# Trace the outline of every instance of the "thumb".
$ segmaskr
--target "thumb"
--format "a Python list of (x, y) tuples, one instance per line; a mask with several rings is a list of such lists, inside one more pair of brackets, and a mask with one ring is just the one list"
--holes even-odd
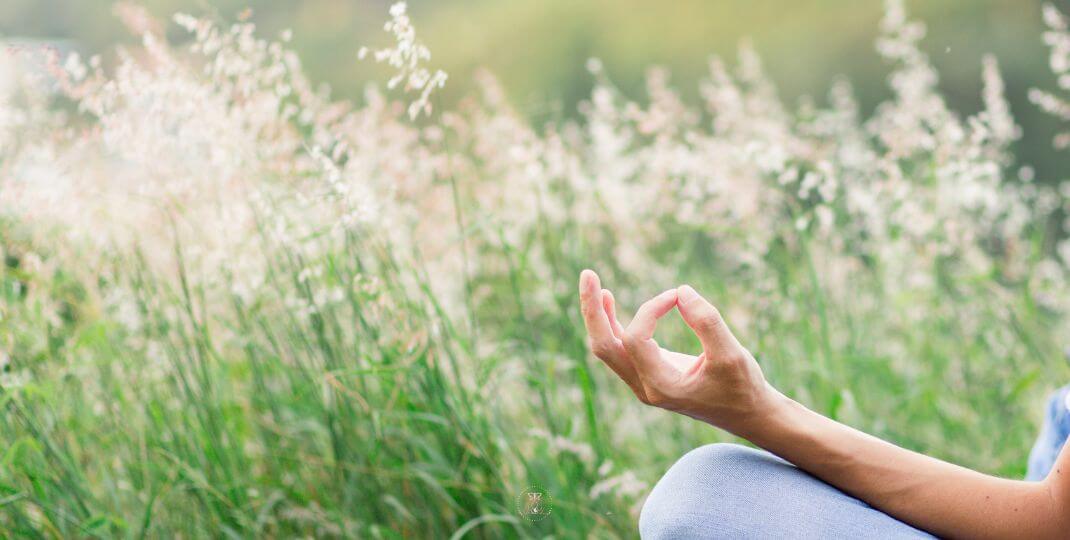
[(683, 285), (678, 288), (678, 308), (685, 322), (696, 334), (707, 353), (719, 356), (734, 351), (741, 346), (729, 329), (717, 309), (688, 285)]

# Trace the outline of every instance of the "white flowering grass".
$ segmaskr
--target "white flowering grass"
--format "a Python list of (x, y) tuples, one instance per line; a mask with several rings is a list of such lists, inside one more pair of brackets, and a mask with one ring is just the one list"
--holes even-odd
[[(620, 93), (595, 58), (586, 62), (596, 85), (575, 120), (535, 126), (517, 112), (489, 74), (480, 75), (480, 92), (450, 109), (429, 107), (445, 79), (416, 35), (403, 3), (393, 6), (386, 28), (395, 42), (362, 53), (397, 70), (385, 93), (371, 88), (358, 104), (335, 100), (305, 77), (285, 31), (278, 39), (261, 38), (252, 25), (177, 15), (173, 20), (189, 37), (170, 44), (159, 24), (127, 5), (123, 17), (143, 41), (106, 70), (98, 59), (54, 58), (49, 68), (59, 92), (49, 95), (0, 56), (0, 407), (0, 529), (25, 537), (447, 537), (459, 531), (480, 537), (632, 537), (644, 493), (679, 454), (724, 434), (639, 406), (587, 356), (574, 286), (580, 268), (593, 265), (620, 292), (625, 309), (670, 284), (689, 282), (716, 300), (778, 387), (822, 412), (915, 449), (995, 473), (1020, 476), (1044, 391), (1069, 375), (1061, 353), (1068, 320), (1067, 245), (1059, 217), (1065, 190), (1034, 175), (1011, 151), (1021, 131), (1007, 105), (997, 59), (985, 57), (978, 89), (984, 109), (968, 117), (949, 109), (937, 86), (938, 75), (919, 48), (925, 30), (892, 1), (878, 30), (877, 50), (888, 63), (892, 98), (864, 116), (846, 79), (831, 81), (828, 96), (785, 105), (747, 45), (734, 62), (713, 58), (696, 103), (680, 97), (665, 70), (651, 69), (643, 98)], [(516, 514), (516, 497), (532, 485), (552, 495), (554, 512), (536, 523)], [(1066, 19), (1051, 7), (1045, 11), (1055, 74), (1067, 71)], [(1054, 115), (1070, 117), (1059, 95), (1036, 89), (1033, 100)], [(661, 339), (688, 348), (686, 332), (668, 325)]]
[(388, 89), (395, 89), (404, 83), (402, 88), (406, 92), (414, 92), (418, 95), (408, 106), (407, 110), (410, 119), (414, 119), (421, 114), (431, 114), (432, 108), (430, 97), (435, 90), (444, 86), (448, 76), (444, 71), (438, 69), (432, 70), (424, 65), (431, 57), (430, 50), (421, 42), (416, 39), (415, 29), (407, 13), (407, 3), (399, 2), (392, 5), (390, 9), (391, 19), (384, 24), (384, 29), (393, 35), (396, 42), (394, 47), (371, 50), (365, 46), (358, 50), (358, 58), (364, 60), (370, 53), (376, 62), (386, 63), (397, 71), (386, 84)]

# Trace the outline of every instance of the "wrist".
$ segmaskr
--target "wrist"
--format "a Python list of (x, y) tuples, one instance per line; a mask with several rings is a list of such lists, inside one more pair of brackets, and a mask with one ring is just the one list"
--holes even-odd
[(728, 431), (757, 445), (764, 446), (765, 442), (776, 438), (778, 432), (791, 422), (790, 418), (795, 414), (801, 405), (786, 396), (767, 383), (764, 391), (747, 413), (743, 414)]

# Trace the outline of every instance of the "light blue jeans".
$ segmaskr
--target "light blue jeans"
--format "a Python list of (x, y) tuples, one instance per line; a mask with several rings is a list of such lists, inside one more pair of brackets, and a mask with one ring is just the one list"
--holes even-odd
[[(681, 539), (749, 539), (753, 538), (816, 539), (864, 538), (901, 539), (934, 538), (929, 534), (899, 521), (813, 477), (785, 461), (766, 452), (732, 444), (711, 444), (691, 451), (675, 463), (653, 489), (642, 508), (639, 523), (640, 537), (650, 540)], [(1027, 480), (1040, 480), (1046, 475), (1070, 432), (1070, 413), (1067, 409), (1066, 397), (1070, 389), (1070, 385), (1058, 391), (1050, 398), (1042, 431), (1030, 455)]]

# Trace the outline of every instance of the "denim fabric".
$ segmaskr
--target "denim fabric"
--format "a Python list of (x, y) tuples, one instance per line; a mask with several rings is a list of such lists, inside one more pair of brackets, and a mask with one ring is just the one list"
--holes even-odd
[(928, 534), (901, 522), (811, 476), (785, 461), (766, 452), (732, 444), (712, 444), (693, 450), (676, 462), (656, 485), (642, 507), (639, 523), (640, 537), (648, 540), (693, 539), (855, 539), (861, 538), (900, 539), (934, 538)]
[[(863, 538), (896, 539), (934, 538), (929, 534), (901, 522), (815, 478), (783, 460), (766, 452), (729, 444), (715, 444), (694, 449), (675, 463), (653, 489), (640, 512), (639, 527), (641, 537), (650, 540), (683, 539), (854, 539)], [(1068, 385), (1050, 397), (1042, 431), (1030, 455), (1027, 480), (1039, 480), (1045, 478), (1070, 431), (1070, 412), (1067, 401), (1070, 390)]]
[(1042, 480), (1052, 468), (1059, 452), (1070, 434), (1070, 392), (1070, 384), (1055, 392), (1049, 399), (1046, 410), (1044, 422), (1039, 436), (1033, 447), (1029, 457), (1026, 480), (1037, 481)]

